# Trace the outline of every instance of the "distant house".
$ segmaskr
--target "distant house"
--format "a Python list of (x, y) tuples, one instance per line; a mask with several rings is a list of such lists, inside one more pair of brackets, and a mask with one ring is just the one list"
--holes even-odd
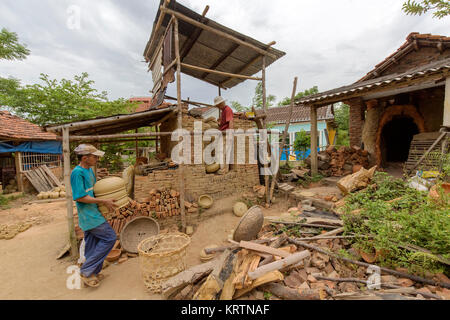
[[(302, 130), (309, 134), (311, 129), (310, 116), (310, 110), (306, 108), (302, 108), (294, 107), (291, 119), (286, 143), (290, 146), (287, 148), (289, 152), (290, 160), (298, 160), (308, 156), (309, 152), (303, 155), (298, 152), (295, 152), (293, 148), (296, 137)], [(334, 115), (333, 104), (317, 109), (318, 129), (318, 147), (322, 149), (328, 145), (334, 143), (335, 134)], [(267, 116), (266, 120), (271, 129), (276, 129), (284, 133), (286, 123), (289, 117), (289, 106), (284, 106), (280, 107), (269, 108), (267, 112)], [(286, 154), (283, 153), (281, 160), (286, 160)]]
[(39, 166), (47, 165), (59, 179), (62, 177), (62, 146), (56, 135), (52, 133), (46, 132), (39, 126), (17, 116), (11, 114), (7, 111), (0, 111), (0, 179), (3, 189), (12, 178), (17, 180), (18, 191), (32, 191), (33, 187), (23, 173)]
[[(140, 103), (136, 109), (135, 112), (140, 112), (150, 110), (150, 108), (152, 104), (152, 97), (133, 97), (129, 99), (129, 102), (135, 102)], [(163, 102), (160, 107), (165, 107), (170, 104), (169, 103)]]

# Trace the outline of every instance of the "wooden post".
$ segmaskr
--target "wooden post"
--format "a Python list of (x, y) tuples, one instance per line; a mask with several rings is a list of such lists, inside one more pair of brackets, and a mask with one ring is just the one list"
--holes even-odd
[(67, 216), (69, 235), (69, 240), (71, 247), (71, 256), (74, 260), (78, 258), (78, 248), (73, 216), (73, 212), (72, 191), (70, 181), (71, 168), (70, 165), (70, 155), (69, 132), (68, 128), (62, 128), (63, 136), (63, 146), (64, 168), (64, 179), (66, 191), (66, 196)]
[[(159, 140), (158, 136), (156, 136), (155, 147), (156, 154), (159, 154)], [(159, 130), (159, 125), (156, 125), (155, 128), (155, 132), (158, 132)]]
[[(139, 156), (139, 149), (138, 144), (138, 140), (136, 137), (135, 142), (135, 146), (136, 160)], [(138, 129), (135, 129), (135, 133), (137, 134), (138, 133)]]
[(311, 134), (310, 136), (311, 138), (311, 169), (312, 175), (314, 175), (318, 174), (318, 168), (317, 139), (317, 110), (316, 106), (312, 105), (311, 104), (310, 109)]
[[(293, 87), (293, 89), (291, 97), (291, 102), (289, 110), (289, 114), (288, 119), (286, 123), (284, 132), (283, 133), (282, 141), (280, 146), (279, 157), (278, 161), (281, 161), (281, 158), (286, 138), (289, 128), (293, 110), (295, 95), (297, 84), (297, 77), (295, 77)], [(279, 169), (278, 167), (278, 171), (273, 174), (271, 186), (270, 191), (270, 201), (272, 201), (274, 188), (276, 179), (277, 179), (277, 174), (279, 173)]]
[(22, 152), (16, 152), (15, 155), (15, 160), (16, 174), (16, 178), (19, 192), (24, 192), (24, 188), (22, 176)]
[[(263, 56), (262, 65), (262, 91), (263, 107), (262, 105), (265, 114), (267, 114), (267, 110), (266, 91), (266, 79), (265, 75), (266, 61), (266, 56)], [(265, 175), (264, 179), (265, 179), (266, 200), (266, 204), (270, 204), (269, 176), (267, 173), (268, 165), (266, 164), (264, 165), (265, 171)], [(267, 123), (266, 118), (264, 118), (263, 123), (264, 127), (262, 128), (267, 129)], [(267, 159), (265, 159), (266, 163)]]
[[(173, 15), (174, 24), (175, 44), (175, 50), (177, 62), (177, 92), (178, 114), (178, 129), (182, 129), (182, 119), (181, 84), (181, 63), (179, 43), (178, 23), (178, 19)], [(178, 168), (179, 172), (180, 192), (180, 204), (181, 212), (182, 232), (186, 232), (186, 222), (184, 200), (185, 196), (184, 175), (184, 164), (180, 163)]]
[(450, 128), (450, 77), (446, 77), (445, 90), (444, 109), (443, 120), (443, 126), (449, 128)]

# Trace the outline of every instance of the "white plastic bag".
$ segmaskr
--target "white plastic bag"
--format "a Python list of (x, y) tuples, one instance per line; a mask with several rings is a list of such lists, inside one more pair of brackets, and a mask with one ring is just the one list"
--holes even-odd
[(80, 249), (79, 256), (80, 256), (77, 262), (79, 263), (77, 264), (82, 264), (86, 261), (85, 254), (85, 241), (83, 238), (81, 245), (80, 244)]
[(408, 185), (411, 188), (415, 189), (419, 191), (428, 191), (429, 186), (430, 184), (427, 180), (423, 179), (418, 176), (414, 176), (409, 180)]

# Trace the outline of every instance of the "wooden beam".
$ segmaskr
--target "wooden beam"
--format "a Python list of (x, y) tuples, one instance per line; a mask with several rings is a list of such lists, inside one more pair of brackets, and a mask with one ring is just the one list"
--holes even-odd
[[(289, 109), (289, 114), (288, 119), (286, 123), (284, 132), (283, 133), (282, 141), (280, 147), (279, 156), (278, 161), (281, 161), (281, 158), (285, 144), (285, 141), (287, 137), (287, 133), (289, 129), (290, 123), (292, 117), (295, 97), (297, 84), (297, 77), (295, 77), (294, 80), (293, 88), (291, 96), (291, 101)], [(270, 201), (272, 201), (274, 188), (278, 173), (279, 173), (279, 167), (277, 171), (277, 172), (273, 174), (271, 186), (270, 191), (270, 198), (269, 196)], [(287, 161), (289, 160), (288, 157), (290, 155), (287, 155)]]
[[(148, 52), (148, 51), (152, 46), (156, 38), (158, 32), (160, 28), (162, 23), (165, 16), (165, 12), (161, 11), (156, 26), (155, 25), (153, 36), (151, 37), (147, 46), (145, 49), (144, 56), (147, 62), (149, 61), (147, 56)], [(161, 7), (161, 8), (165, 8), (166, 6), (170, 1), (171, 0), (166, 0)]]
[(314, 175), (318, 174), (318, 159), (317, 154), (318, 156), (317, 149), (317, 108), (313, 105), (311, 105), (310, 108), (311, 133), (311, 169), (312, 175)]
[[(221, 56), (209, 69), (214, 70), (229, 56), (239, 47), (239, 44), (233, 44), (230, 49)], [(207, 77), (209, 73), (210, 72), (206, 72), (200, 77), (203, 79)], [(219, 86), (219, 90), (220, 92), (220, 88)], [(219, 95), (220, 97), (220, 93), (219, 91)]]
[(73, 212), (72, 191), (70, 179), (71, 172), (70, 159), (69, 128), (65, 127), (67, 128), (63, 128), (63, 147), (64, 169), (64, 177), (66, 192), (66, 197), (67, 217), (69, 236), (69, 242), (71, 246), (71, 255), (72, 259), (76, 259), (78, 256), (78, 251), (77, 238), (75, 233), (75, 229), (73, 216)]
[(144, 118), (146, 116), (155, 115), (175, 110), (175, 107), (168, 107), (170, 108), (159, 109), (125, 115), (118, 115), (100, 119), (96, 119), (76, 122), (60, 125), (46, 127), (45, 130), (52, 132), (60, 131), (64, 128), (68, 128), (72, 131), (75, 129), (81, 129), (93, 127), (100, 125), (111, 124), (117, 123), (119, 119), (120, 120), (132, 120)]
[(446, 85), (445, 84), (445, 82), (441, 82), (431, 81), (432, 82), (420, 83), (402, 88), (398, 88), (375, 93), (368, 93), (367, 95), (363, 95), (362, 97), (365, 101), (382, 98), (397, 95), (402, 93), (406, 93), (425, 89), (437, 87)]
[(22, 152), (15, 152), (15, 158), (16, 176), (18, 188), (19, 193), (20, 192), (24, 192), (23, 178), (22, 171)]
[[(242, 67), (234, 73), (241, 74), (247, 70), (249, 68), (255, 63), (259, 60), (264, 56), (259, 54), (247, 64)], [(234, 78), (230, 78), (226, 80), (223, 82), (219, 84), (222, 86), (224, 86)], [(267, 45), (267, 49), (276, 44), (276, 43), (277, 42), (273, 41), (268, 44)]]
[(231, 73), (214, 70), (200, 67), (184, 63), (181, 63), (181, 66), (187, 68), (194, 70), (201, 71), (208, 73), (211, 73), (229, 77), (236, 78), (244, 79), (257, 80), (259, 81), (262, 80), (261, 78), (248, 76), (237, 74), (233, 74)]
[(443, 121), (443, 126), (446, 127), (450, 127), (450, 77), (449, 75), (446, 79), (445, 84), (445, 93), (444, 102)]
[(196, 26), (232, 41), (252, 49), (261, 54), (266, 55), (274, 59), (278, 57), (273, 54), (254, 45), (242, 40), (235, 37), (222, 31), (221, 31), (190, 18), (180, 13), (164, 7), (165, 6), (160, 6), (161, 12), (174, 15), (177, 18), (182, 20), (192, 25)]
[[(192, 49), (195, 43), (198, 39), (202, 33), (203, 29), (197, 27), (193, 33), (192, 33), (191, 37), (187, 39), (183, 47), (180, 52), (181, 61), (184, 61), (185, 58), (189, 53)], [(209, 6), (207, 5), (204, 10), (202, 14), (201, 23), (206, 23), (207, 19), (206, 20), (205, 16), (209, 9)]]
[[(182, 128), (182, 113), (181, 90), (181, 61), (179, 44), (179, 40), (178, 19), (173, 14), (174, 20), (175, 42), (175, 49), (177, 64), (177, 70), (176, 74), (177, 82), (177, 91), (178, 113), (178, 129), (181, 130)], [(180, 203), (184, 204), (185, 195), (184, 176), (184, 167), (183, 163), (180, 163), (178, 168), (179, 172), (180, 199)], [(181, 214), (182, 232), (186, 232), (186, 227), (185, 206), (181, 204)]]
[[(203, 106), (212, 107), (212, 105), (199, 102), (197, 102), (189, 100), (182, 100), (184, 99), (180, 100), (185, 103), (186, 103), (197, 106)], [(178, 99), (170, 96), (165, 95), (165, 98), (171, 100), (176, 100)]]

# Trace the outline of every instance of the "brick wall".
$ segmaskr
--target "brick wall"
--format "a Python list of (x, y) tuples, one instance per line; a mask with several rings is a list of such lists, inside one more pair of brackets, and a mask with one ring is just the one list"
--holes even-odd
[(364, 118), (363, 120), (364, 115), (365, 105), (363, 101), (359, 99), (355, 99), (344, 102), (350, 106), (349, 115), (349, 132), (350, 146), (360, 146), (362, 141), (362, 134), (364, 123)]
[[(245, 158), (245, 164), (236, 164), (230, 166), (230, 172), (224, 175), (210, 174), (206, 174), (205, 164), (193, 164), (184, 166), (185, 186), (186, 193), (196, 199), (203, 194), (208, 194), (214, 199), (218, 199), (229, 196), (240, 194), (259, 184), (258, 164), (249, 164), (248, 155)], [(179, 170), (162, 170), (155, 171), (147, 176), (135, 176), (135, 199), (148, 197), (149, 191), (153, 189), (162, 188), (170, 188), (179, 191)], [(169, 137), (165, 137), (161, 142), (161, 150), (170, 157), (171, 151), (177, 142), (171, 142)], [(235, 118), (235, 128), (245, 130), (254, 128), (254, 122), (252, 121)], [(194, 123), (197, 119), (183, 114), (183, 128), (189, 131), (193, 131)], [(163, 123), (160, 130), (168, 132), (175, 130), (177, 127), (176, 117), (170, 121)], [(191, 143), (191, 158), (192, 164), (194, 159), (194, 140), (192, 136)], [(247, 155), (249, 148), (249, 141), (247, 137), (245, 141)], [(235, 159), (237, 159), (237, 148), (235, 147), (234, 151)], [(233, 145), (237, 146), (238, 140), (236, 137)]]

